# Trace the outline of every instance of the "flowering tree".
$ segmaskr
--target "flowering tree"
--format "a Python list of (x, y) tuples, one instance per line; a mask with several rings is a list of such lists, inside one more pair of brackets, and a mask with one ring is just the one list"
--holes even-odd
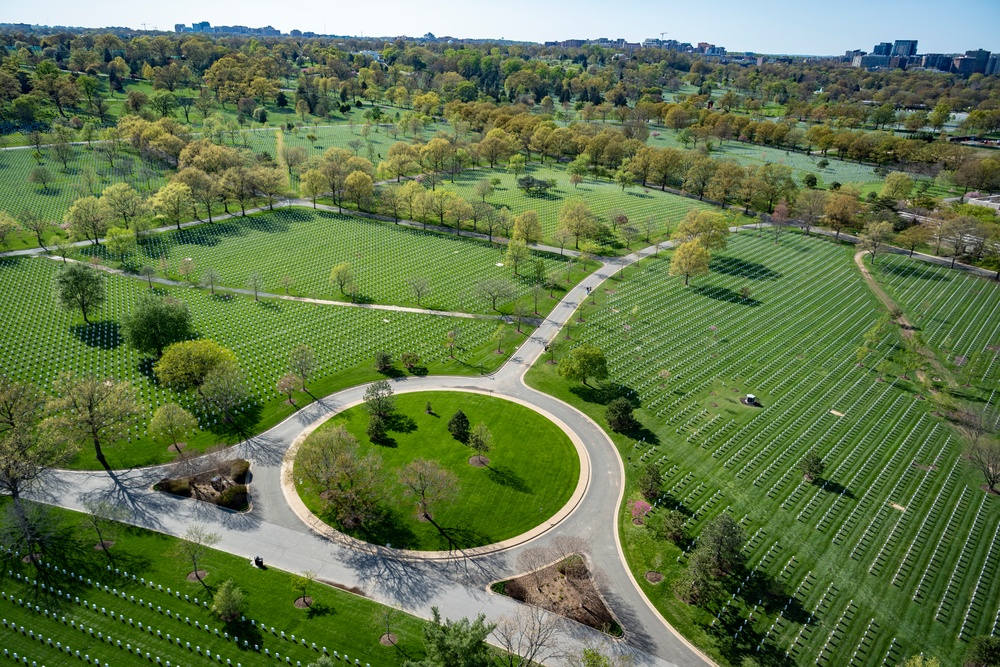
[(634, 523), (641, 525), (651, 509), (651, 505), (647, 502), (643, 500), (634, 500), (629, 503), (630, 512), (632, 516)]

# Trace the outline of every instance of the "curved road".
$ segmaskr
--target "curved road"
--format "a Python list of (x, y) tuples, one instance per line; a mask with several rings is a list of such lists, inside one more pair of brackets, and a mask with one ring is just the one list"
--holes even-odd
[(216, 548), (245, 557), (261, 555), (269, 565), (292, 572), (315, 571), (320, 579), (362, 589), (368, 597), (426, 618), (434, 605), (448, 618), (471, 617), (483, 612), (491, 622), (518, 609), (520, 603), (488, 592), (488, 583), (517, 574), (516, 559), (523, 550), (569, 537), (584, 540), (603, 596), (627, 632), (624, 641), (609, 642), (604, 634), (555, 616), (557, 649), (547, 665), (567, 664), (566, 655), (583, 647), (607, 645), (610, 650), (632, 654), (637, 665), (695, 667), (710, 662), (668, 626), (640, 592), (625, 563), (618, 540), (617, 515), (623, 492), (624, 468), (615, 446), (597, 424), (568, 404), (524, 385), (523, 377), (588, 293), (622, 268), (654, 252), (651, 247), (620, 259), (611, 260), (572, 289), (520, 349), (494, 375), (482, 377), (407, 377), (395, 381), (395, 392), (449, 389), (479, 390), (522, 400), (546, 410), (569, 426), (583, 442), (589, 461), (589, 484), (579, 504), (564, 520), (530, 541), (501, 551), (479, 555), (462, 555), (446, 560), (412, 559), (393, 549), (369, 545), (359, 549), (346, 546), (313, 533), (287, 504), (281, 487), (281, 463), (286, 450), (306, 428), (346, 405), (362, 399), (366, 385), (340, 391), (313, 403), (266, 432), (226, 451), (225, 457), (245, 457), (253, 462), (253, 511), (240, 515), (198, 502), (174, 498), (150, 491), (151, 484), (163, 476), (163, 466), (112, 473), (64, 471), (54, 473), (59, 483), (41, 485), (46, 489), (73, 490), (60, 496), (39, 490), (30, 495), (36, 500), (82, 511), (89, 499), (107, 498), (123, 504), (132, 511), (130, 523), (179, 537), (193, 523), (207, 524), (222, 537)]

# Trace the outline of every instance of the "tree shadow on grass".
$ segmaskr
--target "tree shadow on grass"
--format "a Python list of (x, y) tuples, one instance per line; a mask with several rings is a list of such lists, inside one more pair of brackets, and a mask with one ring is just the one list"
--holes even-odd
[(410, 433), (417, 430), (417, 424), (414, 419), (406, 415), (395, 412), (387, 420), (387, 430), (398, 433)]
[(207, 430), (217, 435), (224, 437), (234, 443), (251, 437), (262, 412), (262, 405), (255, 401), (243, 405), (238, 412), (232, 414), (228, 420), (218, 417), (215, 422)]
[(730, 256), (718, 256), (711, 259), (709, 269), (715, 272), (760, 281), (780, 279), (782, 274), (761, 264)]
[(319, 602), (314, 602), (313, 604), (307, 607), (306, 615), (309, 620), (322, 617), (336, 615), (337, 612), (335, 607)]
[(759, 306), (761, 302), (751, 297), (743, 298), (742, 295), (728, 288), (718, 286), (706, 285), (694, 286), (693, 291), (699, 295), (721, 301), (752, 307)]
[(533, 495), (533, 492), (524, 479), (507, 466), (499, 465), (493, 466), (487, 465), (487, 474), (492, 481), (500, 485), (525, 494)]
[(124, 343), (119, 324), (113, 321), (102, 321), (100, 322), (92, 322), (88, 324), (71, 326), (70, 331), (75, 337), (86, 345), (104, 350), (112, 350), (118, 348)]
[(405, 372), (399, 369), (394, 366), (389, 366), (389, 367), (379, 370), (378, 369), (378, 373), (383, 376), (392, 379), (397, 379), (405, 377)]
[(225, 630), (231, 637), (239, 639), (233, 641), (239, 649), (244, 651), (253, 650), (252, 646), (263, 646), (263, 636), (259, 628), (248, 620), (234, 620), (225, 623)]
[[(388, 510), (378, 519), (367, 523), (355, 530), (347, 531), (349, 535), (373, 544), (393, 547), (402, 549), (411, 548), (417, 543), (416, 536), (406, 524), (406, 520), (393, 510)], [(332, 521), (331, 517), (327, 516), (328, 520)]]
[(841, 495), (849, 499), (855, 499), (854, 494), (846, 487), (837, 482), (818, 477), (811, 483), (816, 487), (831, 494)]
[(915, 278), (920, 280), (933, 281), (947, 281), (951, 277), (941, 272), (928, 272), (914, 273), (911, 267), (889, 263), (883, 263), (876, 266), (875, 274), (886, 274), (908, 278)]
[(591, 403), (606, 404), (617, 398), (622, 397), (629, 398), (635, 394), (629, 386), (610, 383), (604, 383), (595, 386), (589, 385), (579, 385), (573, 387), (569, 390), (582, 400)]

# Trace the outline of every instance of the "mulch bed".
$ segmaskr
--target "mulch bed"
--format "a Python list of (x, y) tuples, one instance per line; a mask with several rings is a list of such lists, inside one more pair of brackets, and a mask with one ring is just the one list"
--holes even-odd
[(479, 468), (487, 467), (490, 462), (490, 458), (483, 456), (478, 456), (478, 455), (470, 458), (468, 462), (471, 466)]
[(114, 540), (105, 540), (97, 543), (93, 547), (95, 551), (101, 551), (109, 548), (114, 545)]
[(655, 571), (646, 571), (645, 576), (646, 580), (651, 584), (656, 585), (663, 581), (664, 577), (662, 573)]
[(985, 492), (992, 495), (996, 495), (1000, 496), (1000, 491), (996, 490), (991, 491), (988, 486), (989, 485), (983, 484), (981, 486), (980, 484), (980, 489)]
[(207, 575), (207, 571), (201, 570), (190, 572), (187, 576), (187, 580), (192, 582), (204, 580)]
[(294, 602), (294, 606), (299, 609), (304, 609), (312, 606), (313, 600), (310, 596), (306, 596), (297, 598)]
[(397, 642), (397, 636), (392, 633), (383, 633), (379, 639), (379, 643), (384, 646), (394, 646)]
[(919, 464), (914, 461), (912, 465), (917, 468), (926, 471), (932, 471), (937, 469), (937, 466), (932, 465), (928, 466), (929, 465), (923, 465)]
[(42, 558), (42, 554), (38, 553), (31, 553), (33, 554), (28, 554), (21, 558), (21, 563), (32, 563), (40, 561)]

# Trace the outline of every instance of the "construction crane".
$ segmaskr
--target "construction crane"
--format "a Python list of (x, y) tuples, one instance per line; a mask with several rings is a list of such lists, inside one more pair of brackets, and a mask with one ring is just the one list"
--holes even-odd
[(665, 31), (659, 33), (660, 35), (660, 39), (662, 40), (665, 34), (669, 34), (669, 33)]

